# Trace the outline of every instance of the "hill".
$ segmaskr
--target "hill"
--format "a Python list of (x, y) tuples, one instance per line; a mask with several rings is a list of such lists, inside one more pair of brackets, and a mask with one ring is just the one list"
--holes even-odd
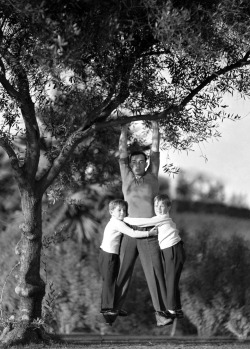
[(248, 239), (250, 238), (250, 210), (243, 208), (232, 207), (217, 203), (192, 202), (188, 201), (179, 201), (177, 200), (172, 203), (171, 215), (177, 226), (180, 230), (184, 230), (190, 233), (195, 233), (209, 226), (209, 230), (213, 229), (215, 234), (216, 233), (223, 237), (229, 237), (233, 234), (236, 234)]

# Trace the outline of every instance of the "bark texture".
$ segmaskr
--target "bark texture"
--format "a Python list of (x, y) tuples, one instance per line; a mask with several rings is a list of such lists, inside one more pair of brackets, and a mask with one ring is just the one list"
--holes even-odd
[(20, 257), (20, 267), (17, 284), (15, 291), (20, 297), (20, 304), (18, 318), (11, 322), (5, 327), (0, 338), (1, 343), (9, 346), (11, 345), (26, 344), (32, 342), (36, 343), (46, 340), (49, 338), (42, 327), (38, 328), (34, 325), (34, 320), (41, 319), (42, 315), (42, 301), (45, 294), (45, 284), (40, 275), (40, 260), (42, 244), (42, 210), (41, 199), (36, 197), (33, 193), (27, 191), (21, 193), (22, 205), (24, 216), (24, 223), (20, 226), (21, 232), (21, 238), (16, 247), (15, 252)]

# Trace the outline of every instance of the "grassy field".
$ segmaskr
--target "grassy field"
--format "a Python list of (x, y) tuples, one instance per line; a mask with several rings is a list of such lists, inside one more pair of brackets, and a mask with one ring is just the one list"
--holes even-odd
[(213, 214), (185, 212), (182, 213), (174, 212), (173, 215), (175, 222), (179, 228), (184, 228), (192, 234), (198, 232), (205, 227), (209, 227), (213, 229), (215, 233), (223, 238), (231, 238), (232, 234), (236, 234), (250, 241), (250, 219), (245, 219)]

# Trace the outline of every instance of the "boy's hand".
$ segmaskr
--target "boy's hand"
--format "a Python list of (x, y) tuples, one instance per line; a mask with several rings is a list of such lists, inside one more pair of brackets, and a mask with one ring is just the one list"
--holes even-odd
[(158, 235), (158, 231), (157, 227), (153, 227), (149, 232), (149, 236), (157, 236)]

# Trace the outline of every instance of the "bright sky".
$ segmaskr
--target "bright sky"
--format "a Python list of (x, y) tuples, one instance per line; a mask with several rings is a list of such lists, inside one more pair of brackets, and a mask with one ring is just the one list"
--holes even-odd
[[(250, 137), (250, 99), (245, 101), (234, 96), (234, 99), (228, 99), (226, 104), (230, 105), (230, 111), (242, 115), (242, 119), (234, 122), (226, 119), (219, 127), (219, 131), (222, 137), (194, 146), (193, 152), (170, 152), (170, 161), (176, 166), (185, 171), (193, 173), (203, 173), (223, 182), (226, 194), (226, 198), (230, 198), (232, 194), (243, 195), (250, 209), (250, 153), (249, 149)], [(178, 175), (174, 175), (174, 179), (170, 178), (173, 187), (175, 186)], [(167, 155), (162, 154), (161, 160), (161, 164), (164, 164)], [(207, 161), (204, 158), (206, 155)]]

